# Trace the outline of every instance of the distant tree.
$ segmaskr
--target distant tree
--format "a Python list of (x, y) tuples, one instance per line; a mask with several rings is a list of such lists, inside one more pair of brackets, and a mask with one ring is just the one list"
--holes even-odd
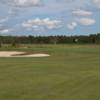
[(96, 34), (95, 34), (87, 36), (83, 35), (77, 36), (64, 36), (62, 35), (58, 36), (60, 35), (56, 36), (30, 36), (32, 35), (26, 36), (0, 36), (0, 42), (1, 40), (0, 47), (1, 47), (3, 42), (3, 44), (11, 44), (13, 48), (14, 47), (18, 46), (18, 44), (71, 44), (75, 43), (84, 44), (100, 44), (100, 33)]
[(0, 42), (0, 49), (2, 46), (2, 42)]
[(11, 45), (13, 47), (17, 47), (17, 44), (14, 40)]

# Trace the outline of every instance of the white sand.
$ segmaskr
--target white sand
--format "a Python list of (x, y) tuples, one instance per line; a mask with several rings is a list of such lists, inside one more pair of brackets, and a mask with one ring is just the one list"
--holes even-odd
[(43, 54), (41, 53), (35, 54), (29, 54), (21, 55), (19, 54), (23, 54), (27, 52), (23, 52), (11, 51), (0, 51), (0, 57), (47, 57), (51, 55), (47, 54)]

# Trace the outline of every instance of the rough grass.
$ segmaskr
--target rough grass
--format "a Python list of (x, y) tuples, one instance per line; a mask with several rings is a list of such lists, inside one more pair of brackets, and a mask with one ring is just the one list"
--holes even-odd
[[(30, 46), (30, 48), (6, 48), (6, 50), (12, 50), (36, 52), (40, 52), (47, 53), (51, 54), (51, 56), (46, 58), (0, 58), (0, 100), (99, 100), (100, 98), (100, 46), (98, 45), (83, 45), (85, 46), (79, 45), (32, 45), (34, 46)], [(5, 48), (1, 48), (0, 50), (5, 50)]]

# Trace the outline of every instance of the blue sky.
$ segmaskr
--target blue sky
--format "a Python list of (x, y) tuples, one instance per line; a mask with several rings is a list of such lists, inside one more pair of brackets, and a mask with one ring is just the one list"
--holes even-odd
[(0, 34), (3, 35), (86, 35), (90, 34), (99, 33), (100, 31), (100, 0), (0, 0)]

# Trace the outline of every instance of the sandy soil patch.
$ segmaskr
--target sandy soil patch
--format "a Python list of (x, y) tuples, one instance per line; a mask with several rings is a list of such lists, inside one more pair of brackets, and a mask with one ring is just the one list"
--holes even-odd
[(46, 57), (51, 56), (49, 54), (45, 54), (39, 53), (35, 54), (27, 52), (23, 52), (13, 51), (0, 51), (0, 57)]

